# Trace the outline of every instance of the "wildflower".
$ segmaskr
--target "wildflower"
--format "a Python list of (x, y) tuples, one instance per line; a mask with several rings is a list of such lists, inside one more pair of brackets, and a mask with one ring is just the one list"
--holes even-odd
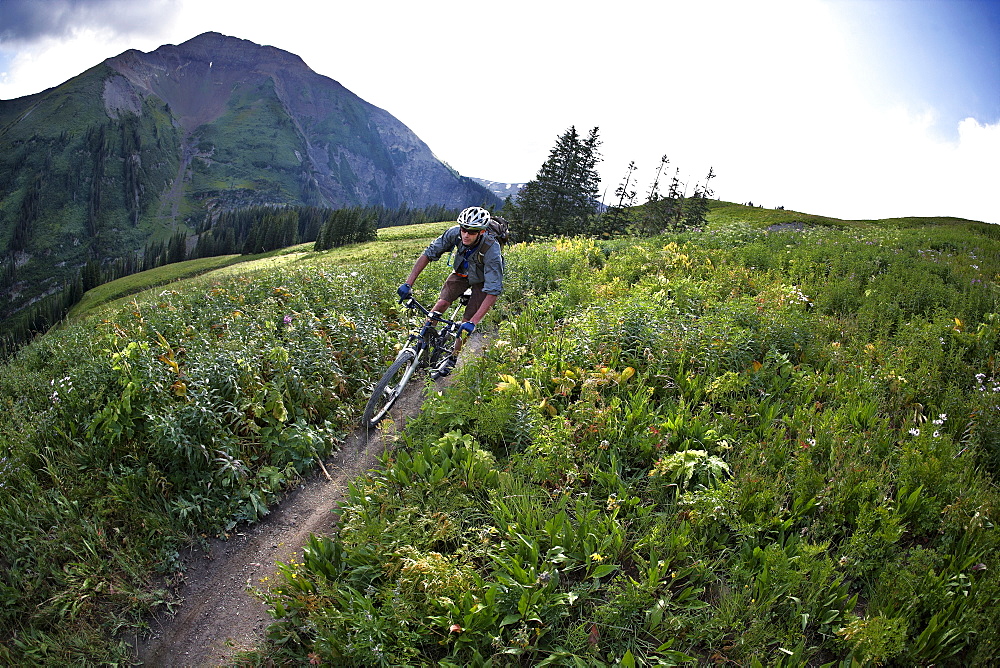
[(920, 434), (920, 429), (915, 427), (909, 430), (909, 433), (914, 436), (919, 436)]
[(603, 556), (595, 552), (590, 555), (590, 559), (595, 562), (600, 562), (604, 560)]
[(286, 315), (283, 320), (284, 324), (289, 325), (287, 324), (291, 324), (292, 320), (293, 319), (291, 315)]
[(941, 432), (937, 430), (936, 429), (933, 433), (933, 436), (935, 439), (940, 438), (941, 434)]
[(449, 628), (450, 633), (460, 633), (464, 630), (463, 629), (459, 624), (455, 623), (456, 624), (452, 624)]

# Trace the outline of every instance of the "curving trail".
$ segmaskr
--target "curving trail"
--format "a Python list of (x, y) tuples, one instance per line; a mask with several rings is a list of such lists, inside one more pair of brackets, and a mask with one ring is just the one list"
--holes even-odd
[[(348, 437), (341, 448), (324, 462), (329, 479), (321, 472), (317, 472), (281, 501), (263, 521), (228, 540), (211, 540), (208, 552), (195, 548), (185, 555), (185, 578), (178, 592), (184, 599), (173, 616), (162, 614), (150, 621), (151, 632), (148, 638), (135, 638), (135, 659), (143, 665), (162, 666), (206, 667), (226, 665), (236, 651), (253, 649), (259, 645), (270, 619), (266, 606), (247, 591), (247, 587), (262, 588), (261, 579), (274, 576), (277, 562), (301, 561), (302, 549), (311, 534), (331, 533), (336, 522), (336, 505), (344, 496), (350, 482), (376, 466), (387, 441), (381, 429), (367, 434), (360, 428)], [(393, 424), (400, 427), (421, 409), (425, 377), (416, 377), (390, 411)], [(484, 345), (482, 335), (474, 333), (459, 361), (459, 368), (466, 354), (477, 355)], [(437, 387), (448, 386), (454, 379), (454, 374), (436, 382)]]

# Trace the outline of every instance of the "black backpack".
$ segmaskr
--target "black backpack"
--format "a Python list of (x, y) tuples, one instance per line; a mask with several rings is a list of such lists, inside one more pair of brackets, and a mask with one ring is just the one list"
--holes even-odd
[(485, 231), (485, 236), (479, 250), (474, 257), (480, 266), (485, 264), (485, 253), (495, 244), (500, 244), (501, 251), (510, 238), (509, 223), (503, 218), (495, 214), (492, 215)]
[(500, 244), (502, 249), (510, 238), (509, 223), (505, 219), (497, 215), (491, 215), (491, 218), (486, 229), (487, 234)]

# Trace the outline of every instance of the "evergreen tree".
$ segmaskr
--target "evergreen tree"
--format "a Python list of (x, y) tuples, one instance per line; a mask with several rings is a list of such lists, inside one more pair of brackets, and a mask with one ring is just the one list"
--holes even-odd
[(708, 210), (708, 206), (707, 199), (714, 193), (710, 188), (710, 180), (716, 176), (712, 167), (709, 169), (704, 186), (696, 185), (693, 195), (685, 201), (682, 229), (688, 230), (702, 227), (706, 223)]
[(654, 202), (660, 199), (659, 188), (659, 182), (665, 167), (669, 164), (669, 158), (665, 153), (661, 158), (653, 183), (651, 185), (650, 190), (647, 196), (647, 202)]
[(84, 266), (81, 271), (81, 287), (84, 292), (100, 285), (104, 282), (99, 260), (90, 259)]
[(13, 253), (27, 249), (30, 240), (33, 235), (33, 227), (35, 222), (39, 217), (41, 209), (42, 175), (38, 172), (31, 180), (22, 199), (19, 211), (8, 246), (9, 252)]
[(167, 264), (181, 262), (186, 259), (186, 245), (187, 235), (185, 231), (179, 231), (172, 235), (167, 246), (165, 262), (162, 264)]
[(629, 222), (629, 215), (626, 210), (634, 206), (637, 194), (634, 188), (634, 180), (633, 175), (637, 168), (634, 161), (630, 161), (624, 181), (615, 189), (615, 195), (618, 199), (616, 204), (612, 206), (602, 215), (600, 229), (594, 231), (604, 235), (619, 235), (625, 233)]
[(675, 168), (675, 172), (668, 189), (664, 220), (666, 224), (665, 229), (672, 230), (679, 230), (681, 225), (681, 219), (685, 197), (684, 194), (686, 187), (679, 179), (679, 168)]
[(643, 208), (642, 229), (645, 234), (653, 234), (674, 231), (678, 231), (683, 228), (682, 220), (684, 205), (683, 183), (679, 180), (679, 168), (676, 168), (665, 197), (659, 194), (659, 176), (668, 161), (664, 155), (655, 181), (650, 190), (649, 199)]
[(572, 125), (557, 141), (535, 178), (526, 185), (517, 196), (517, 201), (503, 212), (518, 221), (518, 229), (525, 239), (556, 234), (578, 234), (583, 232), (597, 209), (599, 178), (595, 165), (600, 161), (598, 128), (594, 127), (586, 138), (581, 137)]
[(665, 154), (661, 158), (653, 182), (650, 187), (645, 204), (642, 208), (641, 219), (639, 225), (640, 232), (644, 234), (654, 234), (662, 232), (667, 226), (666, 220), (669, 213), (672, 209), (672, 205), (660, 193), (660, 180), (666, 167), (669, 163), (669, 157)]

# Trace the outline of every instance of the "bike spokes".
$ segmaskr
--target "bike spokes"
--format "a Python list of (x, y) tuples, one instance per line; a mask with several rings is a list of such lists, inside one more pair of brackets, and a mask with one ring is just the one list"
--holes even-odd
[(365, 409), (363, 419), (365, 424), (370, 427), (376, 426), (386, 415), (407, 384), (416, 366), (416, 353), (411, 349), (404, 349), (403, 353), (398, 357), (375, 386), (371, 397)]

